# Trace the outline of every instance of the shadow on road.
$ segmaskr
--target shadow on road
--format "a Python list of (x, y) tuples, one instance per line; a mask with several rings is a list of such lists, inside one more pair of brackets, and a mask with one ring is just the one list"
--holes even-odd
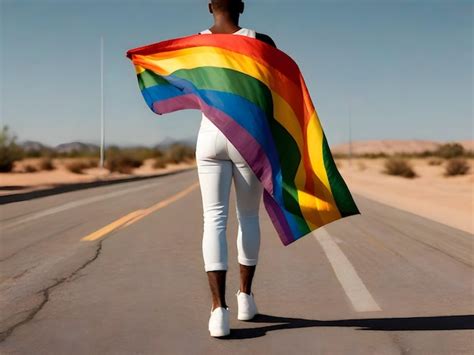
[(289, 329), (313, 327), (353, 327), (359, 330), (386, 331), (429, 331), (452, 330), (474, 329), (474, 315), (435, 316), (427, 317), (387, 318), (346, 319), (342, 320), (326, 320), (328, 321), (297, 318), (281, 317), (264, 314), (258, 314), (256, 317), (246, 323), (280, 323), (273, 325), (267, 325), (263, 327), (232, 329), (231, 334), (225, 337), (225, 339), (240, 339), (260, 337), (271, 331)]

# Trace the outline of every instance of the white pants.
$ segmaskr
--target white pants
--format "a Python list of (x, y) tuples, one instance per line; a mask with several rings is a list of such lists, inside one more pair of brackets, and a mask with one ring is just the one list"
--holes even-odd
[(209, 119), (204, 116), (201, 121), (196, 148), (196, 158), (203, 205), (203, 229), (202, 248), (205, 271), (228, 270), (227, 243), (226, 232), (231, 184), (233, 179), (236, 195), (236, 211), (239, 225), (237, 240), (238, 262), (243, 265), (252, 266), (257, 264), (260, 244), (259, 207), (263, 191), (261, 183), (236, 149)]

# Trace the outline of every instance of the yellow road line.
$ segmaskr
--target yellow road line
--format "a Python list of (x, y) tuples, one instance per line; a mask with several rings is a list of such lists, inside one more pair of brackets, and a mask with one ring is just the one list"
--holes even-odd
[(93, 241), (101, 238), (112, 232), (112, 231), (124, 228), (152, 213), (167, 206), (185, 196), (197, 187), (199, 186), (199, 182), (197, 182), (176, 194), (145, 209), (140, 209), (132, 212), (124, 216), (92, 233), (82, 238), (81, 237), (81, 241)]

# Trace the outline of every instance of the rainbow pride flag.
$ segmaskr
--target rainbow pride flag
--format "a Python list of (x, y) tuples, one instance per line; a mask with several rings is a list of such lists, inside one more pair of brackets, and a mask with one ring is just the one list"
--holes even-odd
[(264, 189), (263, 198), (265, 207), (284, 246), (333, 221), (360, 213), (348, 189), (335, 164), (326, 138), (302, 75), (296, 63), (284, 52), (255, 38), (230, 34), (197, 34), (168, 40), (129, 50), (126, 55), (134, 64), (141, 92), (149, 108), (158, 115), (184, 109), (199, 109), (208, 117), (237, 149), (261, 182)]

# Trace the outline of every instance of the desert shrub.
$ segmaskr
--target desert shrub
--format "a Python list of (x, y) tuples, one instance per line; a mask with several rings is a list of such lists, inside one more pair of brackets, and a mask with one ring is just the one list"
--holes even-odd
[(52, 158), (57, 156), (58, 155), (54, 148), (53, 148), (46, 146), (41, 146), (38, 148), (25, 148), (24, 146), (22, 147), (23, 151), (23, 157), (34, 158), (48, 157)]
[(39, 163), (39, 169), (42, 170), (46, 170), (48, 171), (56, 169), (51, 158), (49, 157), (44, 157), (46, 158), (42, 158)]
[(384, 158), (388, 157), (387, 153), (381, 152), (378, 152), (374, 153), (368, 153), (358, 154), (359, 157), (367, 158), (372, 159)]
[(436, 158), (428, 160), (428, 165), (433, 166), (438, 166), (442, 164), (443, 162), (443, 160), (441, 159), (437, 159)]
[(463, 156), (465, 152), (464, 148), (461, 144), (457, 143), (449, 143), (439, 146), (435, 153), (437, 156), (442, 157), (448, 159), (456, 157)]
[(467, 174), (470, 169), (470, 167), (466, 159), (458, 158), (452, 158), (447, 161), (447, 162), (444, 175), (446, 176), (450, 176), (463, 175)]
[(435, 153), (431, 150), (422, 150), (424, 151), (417, 153), (412, 154), (416, 157), (424, 158), (433, 156), (434, 154)]
[(84, 158), (98, 156), (100, 148), (98, 146), (90, 144), (79, 142), (72, 142), (67, 144), (62, 144), (56, 147), (56, 157), (79, 158)]
[(167, 162), (165, 157), (163, 155), (162, 157), (158, 157), (154, 159), (153, 166), (154, 170), (155, 169), (165, 168), (167, 166)]
[(121, 173), (128, 174), (132, 173), (133, 169), (140, 167), (143, 163), (142, 159), (138, 157), (134, 157), (132, 154), (118, 150), (111, 150), (107, 156), (105, 166), (109, 171), (113, 172), (117, 172)]
[(85, 172), (83, 170), (98, 166), (98, 161), (97, 159), (93, 159), (73, 158), (75, 159), (71, 161), (66, 164), (66, 169), (74, 173), (81, 174)]
[(31, 164), (28, 164), (24, 166), (24, 172), (29, 173), (33, 173), (38, 171), (38, 168), (35, 166)]
[(398, 157), (391, 157), (386, 159), (384, 165), (385, 169), (383, 172), (390, 175), (402, 176), (408, 178), (413, 178), (417, 176), (410, 163), (405, 159)]
[(157, 153), (154, 148), (138, 146), (137, 147), (133, 147), (121, 148), (120, 151), (127, 156), (132, 158), (135, 160), (143, 162), (147, 159), (150, 159), (155, 157)]
[(195, 150), (187, 145), (179, 144), (172, 144), (167, 150), (164, 155), (167, 162), (176, 164), (181, 162), (192, 161), (195, 157)]
[(343, 159), (347, 158), (347, 154), (345, 153), (333, 153), (332, 155), (334, 160), (339, 159)]
[(84, 169), (87, 169), (89, 166), (87, 162), (81, 159), (80, 160), (78, 159), (79, 160), (74, 160), (67, 163), (66, 165), (66, 169), (73, 173), (80, 174), (82, 174)]
[(165, 154), (164, 150), (157, 146), (153, 148), (152, 149), (152, 158), (156, 158), (163, 157)]
[(99, 160), (97, 159), (88, 159), (86, 164), (88, 165), (88, 168), (93, 168), (98, 167), (99, 164)]
[(23, 156), (23, 152), (20, 146), (16, 142), (17, 136), (10, 134), (8, 126), (4, 125), (0, 134), (0, 172), (10, 172), (13, 168), (15, 161), (21, 160)]

